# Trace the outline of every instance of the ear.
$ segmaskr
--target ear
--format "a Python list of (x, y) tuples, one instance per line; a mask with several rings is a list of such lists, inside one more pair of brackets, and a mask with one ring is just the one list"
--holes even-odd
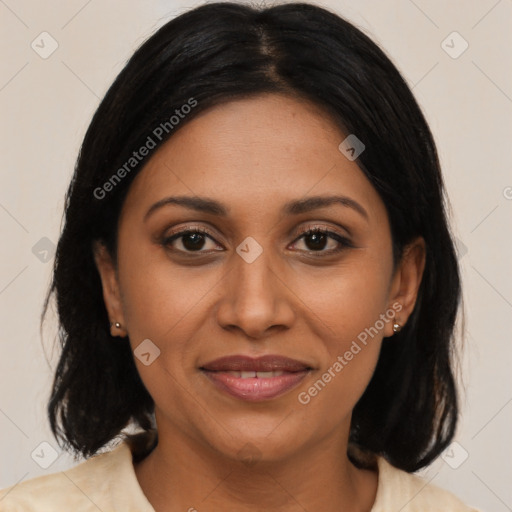
[[(127, 333), (125, 326), (125, 321), (121, 302), (119, 285), (115, 266), (111, 256), (106, 247), (102, 243), (95, 241), (93, 247), (93, 252), (94, 258), (100, 277), (102, 284), (104, 302), (108, 313), (110, 324), (110, 331), (112, 336), (126, 337)], [(120, 324), (120, 327), (116, 327), (116, 323)]]
[(393, 276), (391, 285), (390, 300), (389, 308), (395, 311), (395, 317), (393, 322), (388, 322), (386, 326), (384, 336), (390, 336), (394, 335), (392, 323), (398, 323), (403, 327), (406, 323), (415, 306), (420, 285), (422, 280), (426, 258), (426, 245), (423, 237), (417, 237), (404, 248), (402, 256)]

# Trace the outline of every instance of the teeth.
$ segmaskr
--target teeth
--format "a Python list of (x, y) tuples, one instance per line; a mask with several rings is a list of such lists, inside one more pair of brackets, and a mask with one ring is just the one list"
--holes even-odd
[(221, 373), (226, 373), (234, 376), (240, 378), (241, 376), (241, 372), (239, 371), (224, 371)]
[(278, 372), (268, 371), (266, 372), (257, 372), (257, 377), (260, 378), (270, 378), (276, 375), (273, 374)]
[(282, 375), (286, 372), (282, 371), (268, 371), (264, 372), (246, 371), (227, 371), (227, 373), (236, 377), (241, 378), (270, 378)]

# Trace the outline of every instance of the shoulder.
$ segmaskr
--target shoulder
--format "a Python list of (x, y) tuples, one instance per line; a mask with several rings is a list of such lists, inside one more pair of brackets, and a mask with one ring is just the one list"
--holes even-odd
[(117, 510), (116, 506), (121, 506), (120, 510), (133, 510), (134, 501), (141, 505), (137, 510), (152, 512), (147, 508), (148, 504), (143, 494), (134, 492), (136, 480), (133, 470), (130, 448), (123, 443), (110, 451), (92, 457), (69, 470), (33, 478), (0, 490), (0, 512), (55, 512), (77, 510), (84, 512), (103, 510)]
[(441, 510), (448, 510), (452, 512), (478, 512), (477, 510), (466, 505), (452, 493), (428, 482), (418, 476), (396, 468), (390, 464), (383, 458), (379, 456), (378, 461), (379, 474), (377, 494), (374, 506), (371, 512), (387, 512), (391, 510), (399, 510), (403, 512), (437, 512)]

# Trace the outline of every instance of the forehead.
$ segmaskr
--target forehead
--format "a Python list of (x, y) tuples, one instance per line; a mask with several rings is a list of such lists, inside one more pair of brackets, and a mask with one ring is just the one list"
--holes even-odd
[(364, 204), (370, 215), (382, 216), (385, 209), (376, 191), (354, 161), (350, 161), (338, 148), (346, 136), (324, 110), (309, 102), (275, 94), (266, 94), (251, 98), (227, 102), (204, 111), (182, 127), (155, 153), (132, 183), (125, 205), (128, 209), (146, 209), (167, 195), (192, 195), (214, 197), (229, 207), (230, 212), (239, 215), (246, 213), (257, 215), (277, 209), (290, 200), (313, 195), (342, 194)]

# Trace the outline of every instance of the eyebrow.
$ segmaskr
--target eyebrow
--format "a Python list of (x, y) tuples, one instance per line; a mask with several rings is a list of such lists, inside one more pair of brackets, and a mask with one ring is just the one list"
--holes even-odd
[[(311, 196), (306, 198), (290, 201), (284, 204), (282, 208), (282, 213), (286, 215), (296, 215), (309, 212), (310, 211), (335, 205), (340, 205), (351, 209), (357, 212), (367, 220), (369, 219), (369, 215), (362, 205), (351, 198), (341, 195), (329, 195), (327, 196)], [(176, 205), (199, 212), (206, 213), (226, 218), (231, 210), (216, 200), (207, 197), (189, 196), (171, 196), (162, 199), (151, 206), (144, 217), (144, 221), (157, 210), (165, 206), (172, 204)]]

